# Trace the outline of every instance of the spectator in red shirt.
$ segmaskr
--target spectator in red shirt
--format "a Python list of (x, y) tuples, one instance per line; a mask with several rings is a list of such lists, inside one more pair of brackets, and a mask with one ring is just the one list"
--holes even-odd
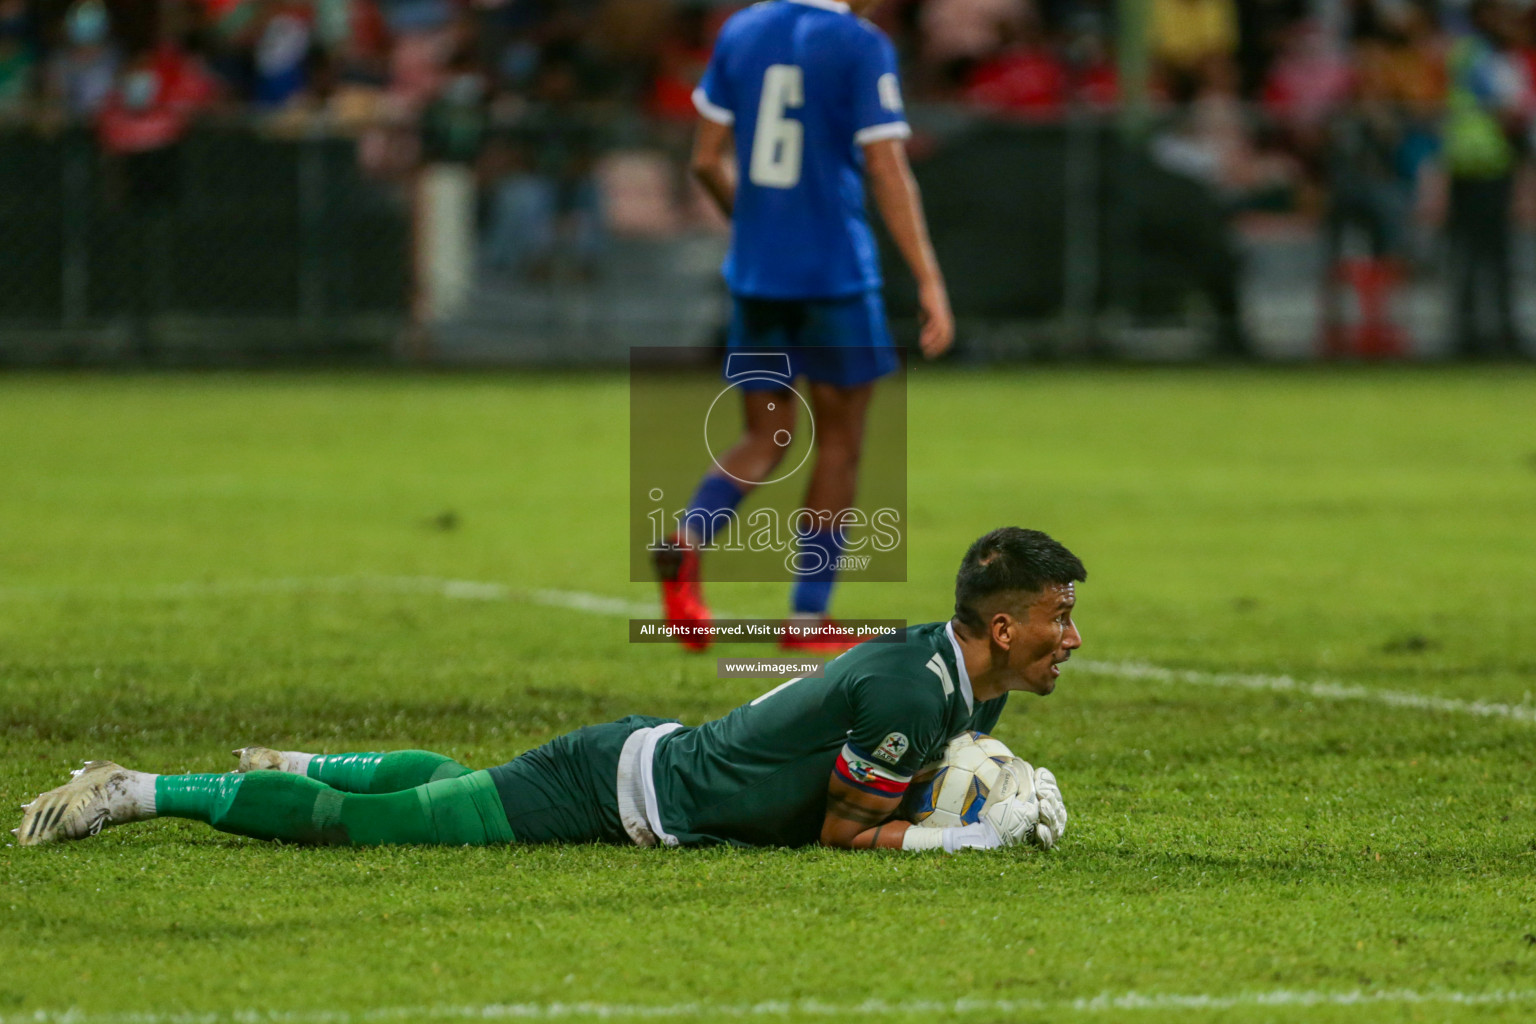
[(993, 56), (984, 60), (971, 72), (963, 93), (964, 101), (974, 105), (1028, 117), (1048, 118), (1058, 116), (1063, 112), (1069, 89), (1069, 78), (1065, 64), (1051, 48), (1036, 16), (1032, 13), (1016, 28), (1011, 25), (1000, 26), (1001, 46)]
[(168, 39), (155, 48), (135, 53), (128, 61), (98, 115), (96, 125), (100, 144), (106, 153), (124, 158), (129, 202), (148, 207), (173, 202), (177, 192), (176, 146), (186, 134), (192, 117), (213, 102), (219, 89), (199, 60)]
[(1271, 67), (1262, 91), (1263, 104), (1270, 115), (1288, 125), (1311, 128), (1324, 122), (1331, 111), (1341, 104), (1349, 94), (1353, 76), (1347, 56), (1321, 25), (1311, 21), (1294, 24), (1287, 34), (1277, 57)]
[(651, 114), (662, 120), (687, 123), (691, 128), (697, 116), (691, 95), (701, 78), (710, 56), (709, 22), (707, 9), (703, 7), (683, 7), (675, 13), (671, 28), (661, 41), (657, 55), (648, 104)]

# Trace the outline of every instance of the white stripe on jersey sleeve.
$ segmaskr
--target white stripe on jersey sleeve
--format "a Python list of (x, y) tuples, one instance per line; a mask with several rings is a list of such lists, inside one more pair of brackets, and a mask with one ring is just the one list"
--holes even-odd
[(697, 87), (692, 94), (693, 103), (702, 117), (715, 123), (728, 126), (734, 123), (735, 117), (733, 112), (712, 102), (705, 93), (702, 87)]
[(905, 139), (910, 137), (912, 133), (909, 125), (903, 121), (876, 124), (869, 126), (855, 133), (854, 140), (859, 146), (889, 139)]
[(939, 654), (935, 653), (925, 666), (936, 675), (940, 682), (946, 699), (954, 693), (954, 685), (949, 670)]
[(841, 13), (847, 13), (851, 11), (849, 4), (835, 0), (792, 0), (795, 2), (834, 11)]

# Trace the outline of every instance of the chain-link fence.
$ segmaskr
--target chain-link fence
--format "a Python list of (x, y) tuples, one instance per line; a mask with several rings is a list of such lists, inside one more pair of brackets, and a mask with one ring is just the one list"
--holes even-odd
[(166, 145), (115, 154), (85, 128), (32, 122), (0, 127), (0, 246), (6, 266), (0, 291), (0, 363), (135, 362), (153, 365), (387, 354), (399, 344), (411, 297), (409, 192), (400, 184), (371, 180), (361, 172), (353, 139), (327, 132), (288, 136), (261, 130), (249, 123), (205, 124)]
[[(718, 271), (728, 232), (684, 173), (687, 126), (567, 110), (556, 115), (345, 126), (323, 119), (203, 121), (165, 145), (115, 147), (87, 128), (31, 119), (0, 127), (1, 364), (130, 363), (162, 365), (356, 358), (489, 365), (623, 363), (633, 346), (713, 344), (723, 328), (727, 302)], [(1145, 358), (1353, 355), (1434, 356), (1451, 352), (1446, 231), (1424, 225), (1417, 259), (1388, 279), (1328, 232), (1328, 216), (1266, 213), (1212, 181), (1177, 125), (1155, 126), (1132, 144), (1114, 120), (1084, 112), (1048, 124), (995, 119), (951, 107), (914, 108), (913, 161), (961, 327), (959, 359), (1101, 354)], [(889, 302), (897, 335), (913, 335), (914, 296), (900, 262), (887, 250)], [(1516, 323), (1528, 337), (1535, 311), (1517, 286), (1533, 276), (1529, 233), (1515, 230)]]
[[(1455, 354), (1453, 213), (1431, 183), (1422, 202), (1410, 203), (1395, 172), (1372, 178), (1340, 141), (1321, 144), (1322, 171), (1258, 154), (1234, 174), (1218, 139), (1177, 110), (1136, 129), (1107, 112), (1082, 109), (1052, 120), (1003, 119), (958, 106), (921, 105), (910, 108), (912, 158), (961, 329), (956, 358), (978, 360), (1096, 356), (1139, 359), (1440, 357)], [(448, 362), (619, 364), (632, 346), (712, 344), (722, 331), (728, 307), (718, 271), (728, 236), (683, 171), (687, 134), (676, 126), (628, 118), (599, 125), (489, 128), (474, 162), (441, 162), (418, 178), (417, 247), (422, 325), (434, 358)], [(1536, 337), (1536, 307), (1518, 286), (1536, 276), (1536, 252), (1517, 199), (1501, 215), (1509, 232), (1515, 327), (1522, 337)], [(898, 338), (914, 339), (916, 306), (910, 279), (890, 245), (885, 245), (889, 305)], [(1380, 251), (1383, 232), (1401, 239), (1390, 253)], [(1264, 113), (1250, 108), (1241, 113), (1262, 130)]]

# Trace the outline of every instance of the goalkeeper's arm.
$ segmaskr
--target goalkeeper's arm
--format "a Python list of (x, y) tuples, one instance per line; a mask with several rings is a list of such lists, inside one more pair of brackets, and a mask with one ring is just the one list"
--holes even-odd
[(952, 852), (968, 848), (991, 848), (1023, 841), (1032, 835), (1040, 812), (1031, 792), (1029, 801), (1016, 796), (992, 802), (976, 824), (952, 828), (914, 828), (910, 822), (892, 819), (901, 802), (901, 794), (889, 795), (872, 793), (850, 784), (834, 771), (829, 779), (827, 809), (820, 837), (821, 845), (852, 849), (895, 849), (918, 850), (941, 849)]
[(825, 846), (853, 849), (901, 849), (903, 836), (910, 826), (908, 821), (892, 820), (901, 802), (901, 794), (889, 796), (867, 792), (851, 785), (834, 772), (829, 779), (827, 806), (819, 841)]

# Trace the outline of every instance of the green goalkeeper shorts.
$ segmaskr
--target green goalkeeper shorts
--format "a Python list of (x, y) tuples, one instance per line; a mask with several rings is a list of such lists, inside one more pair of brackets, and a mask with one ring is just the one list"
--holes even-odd
[(584, 727), (523, 754), (512, 761), (489, 770), (517, 842), (526, 843), (579, 843), (602, 842), (628, 845), (632, 842), (620, 819), (617, 791), (617, 775), (620, 755), (628, 737), (637, 730), (675, 721), (671, 719), (634, 715), (606, 724)]

